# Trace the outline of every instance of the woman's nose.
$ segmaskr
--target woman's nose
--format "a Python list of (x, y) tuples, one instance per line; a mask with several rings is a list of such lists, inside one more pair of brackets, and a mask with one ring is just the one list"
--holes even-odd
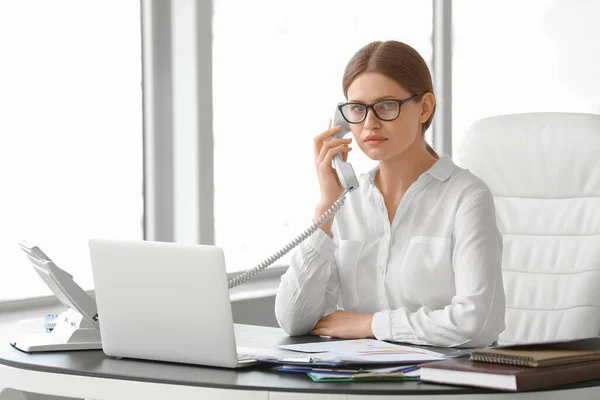
[(375, 114), (372, 109), (369, 109), (366, 118), (364, 122), (364, 128), (368, 130), (378, 129), (381, 125), (381, 121), (375, 116)]

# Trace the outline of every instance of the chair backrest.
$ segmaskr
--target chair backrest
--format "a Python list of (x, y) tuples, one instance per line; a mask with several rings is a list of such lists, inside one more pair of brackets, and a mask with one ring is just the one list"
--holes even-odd
[(466, 133), (457, 163), (481, 178), (488, 184), (494, 196), (499, 228), (503, 236), (504, 248), (502, 265), (506, 297), (506, 329), (500, 336), (500, 343), (519, 343), (543, 340), (576, 338), (600, 335), (600, 115), (571, 113), (530, 113), (490, 117), (474, 123)]

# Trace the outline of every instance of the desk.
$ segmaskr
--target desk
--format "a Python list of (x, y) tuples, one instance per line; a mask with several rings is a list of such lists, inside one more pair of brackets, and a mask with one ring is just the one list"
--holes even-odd
[[(565, 386), (555, 390), (521, 393), (496, 392), (482, 389), (431, 384), (413, 381), (404, 382), (316, 383), (303, 374), (281, 374), (266, 366), (258, 366), (237, 370), (107, 357), (102, 351), (26, 354), (8, 345), (11, 331), (0, 333), (0, 400), (3, 389), (10, 388), (20, 391), (78, 398), (101, 399), (141, 399), (145, 400), (184, 399), (208, 399), (289, 400), (296, 399), (335, 400), (350, 399), (355, 400), (371, 398), (389, 399), (393, 396), (400, 396), (404, 399), (422, 399), (431, 396), (442, 399), (542, 399), (546, 400), (570, 398), (585, 399), (600, 399), (600, 381), (595, 381)], [(296, 343), (317, 340), (315, 337), (289, 338), (280, 329), (242, 325), (237, 325), (238, 345), (250, 347), (261, 341)]]

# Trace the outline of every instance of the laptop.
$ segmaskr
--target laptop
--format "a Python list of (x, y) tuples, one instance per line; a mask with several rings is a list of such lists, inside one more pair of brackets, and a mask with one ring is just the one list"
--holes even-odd
[(191, 245), (161, 242), (102, 239), (89, 239), (89, 245), (103, 352), (109, 356), (133, 358), (231, 368), (236, 368), (255, 364), (254, 358), (246, 354), (238, 354), (236, 343), (223, 249), (216, 246), (204, 245)]

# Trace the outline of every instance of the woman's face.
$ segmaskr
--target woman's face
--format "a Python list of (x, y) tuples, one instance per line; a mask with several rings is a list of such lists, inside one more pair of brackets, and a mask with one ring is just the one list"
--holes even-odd
[[(421, 134), (422, 106), (422, 100), (418, 98), (402, 104), (399, 117), (392, 121), (382, 121), (375, 116), (372, 109), (368, 110), (367, 117), (362, 123), (350, 124), (354, 137), (359, 147), (369, 158), (380, 161), (396, 157), (408, 151), (418, 150), (423, 139)], [(365, 104), (371, 104), (384, 99), (403, 100), (410, 97), (415, 93), (410, 93), (403, 88), (394, 80), (382, 74), (370, 72), (361, 74), (350, 85), (347, 92), (348, 102), (355, 102)]]

